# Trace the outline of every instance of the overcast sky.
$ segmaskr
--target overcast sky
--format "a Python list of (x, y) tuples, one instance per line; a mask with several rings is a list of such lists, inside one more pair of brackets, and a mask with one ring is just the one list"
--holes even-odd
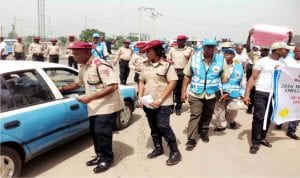
[[(155, 19), (155, 38), (174, 38), (179, 34), (185, 34), (191, 37), (197, 38), (228, 37), (236, 41), (245, 41), (249, 30), (253, 24), (268, 24), (282, 26), (287, 26), (293, 30), (295, 34), (300, 34), (300, 0), (45, 0), (45, 13), (46, 37), (55, 37), (65, 35), (79, 35), (81, 31), (85, 28), (85, 21), (88, 28), (95, 28), (105, 32), (109, 36), (121, 34), (127, 35), (131, 32), (139, 32), (139, 7), (149, 7), (154, 8), (163, 15)], [(4, 36), (10, 31), (15, 16), (17, 27), (17, 31), (23, 35), (37, 35), (38, 31), (37, 26), (37, 0), (0, 0), (0, 23), (2, 27)], [(150, 12), (148, 11), (142, 13), (142, 33), (153, 34), (153, 21), (150, 17)]]

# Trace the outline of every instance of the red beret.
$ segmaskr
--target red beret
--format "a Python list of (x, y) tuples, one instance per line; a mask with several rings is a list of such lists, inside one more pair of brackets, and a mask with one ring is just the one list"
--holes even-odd
[(53, 38), (49, 41), (53, 42), (57, 42), (57, 39)]
[(174, 42), (169, 46), (174, 47), (178, 45), (176, 42)]
[(36, 40), (40, 40), (40, 37), (38, 36), (36, 36), (32, 39)]
[(177, 35), (177, 40), (187, 40), (189, 38), (187, 36), (183, 35), (179, 35), (178, 37)]
[(17, 40), (21, 40), (23, 38), (21, 37), (17, 37)]
[(161, 46), (164, 44), (164, 43), (159, 40), (154, 40), (152, 41), (151, 41), (145, 44), (147, 45), (142, 49), (145, 50), (150, 49), (154, 47)]
[(69, 35), (69, 39), (75, 39), (75, 36), (71, 35), (70, 37)]
[(145, 42), (140, 42), (136, 43), (135, 47), (138, 48), (143, 48), (147, 45), (146, 44)]
[(86, 42), (81, 41), (78, 41), (74, 42), (72, 46), (68, 47), (68, 49), (82, 49), (91, 50), (93, 48), (92, 44), (90, 44)]

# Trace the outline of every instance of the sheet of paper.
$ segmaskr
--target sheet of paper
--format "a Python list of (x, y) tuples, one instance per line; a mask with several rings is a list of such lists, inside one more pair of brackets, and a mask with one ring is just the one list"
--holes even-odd
[(141, 101), (141, 102), (144, 106), (148, 108), (153, 109), (153, 107), (149, 105), (153, 102), (153, 99), (151, 95), (145, 95), (147, 96), (143, 96), (140, 101)]
[(287, 27), (283, 26), (278, 26), (262, 24), (258, 24), (253, 26), (254, 31), (252, 36), (253, 44), (256, 46), (270, 47), (274, 42), (287, 42), (288, 38), (288, 32), (292, 30)]

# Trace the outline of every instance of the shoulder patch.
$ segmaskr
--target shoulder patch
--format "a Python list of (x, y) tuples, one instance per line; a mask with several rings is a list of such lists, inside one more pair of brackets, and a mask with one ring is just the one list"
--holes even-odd
[(85, 64), (87, 65), (91, 65), (92, 63), (92, 61), (89, 61)]

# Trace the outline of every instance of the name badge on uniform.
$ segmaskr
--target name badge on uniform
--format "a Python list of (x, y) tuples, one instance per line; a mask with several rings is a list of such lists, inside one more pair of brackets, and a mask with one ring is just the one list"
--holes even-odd
[(90, 90), (95, 91), (96, 91), (96, 85), (89, 85)]

